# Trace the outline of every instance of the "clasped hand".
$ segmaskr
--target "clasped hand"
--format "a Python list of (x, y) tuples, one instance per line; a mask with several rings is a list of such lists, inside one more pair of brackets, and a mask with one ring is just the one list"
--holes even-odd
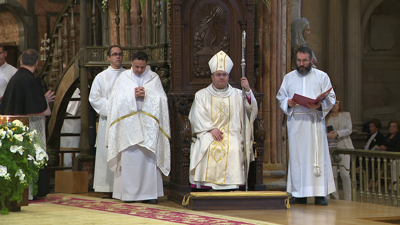
[(223, 139), (223, 131), (222, 133), (219, 129), (215, 128), (209, 131), (212, 135), (215, 141), (222, 141)]
[(135, 97), (138, 98), (143, 97), (144, 99), (145, 95), (145, 92), (144, 87), (136, 87), (135, 90)]

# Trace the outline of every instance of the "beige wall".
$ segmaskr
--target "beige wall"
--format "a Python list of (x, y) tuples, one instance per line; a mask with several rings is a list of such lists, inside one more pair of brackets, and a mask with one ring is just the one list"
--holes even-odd
[(0, 13), (0, 43), (14, 43), (19, 46), (19, 30), (17, 22), (11, 12), (2, 12), (4, 13)]
[(382, 120), (384, 126), (386, 127), (388, 121), (394, 119), (400, 120), (400, 40), (400, 33), (399, 29), (400, 25), (400, 1), (392, 0), (385, 0), (375, 8), (370, 17), (363, 37), (364, 39), (363, 45), (364, 49), (362, 61), (362, 77), (363, 91), (362, 95), (363, 117), (365, 120), (373, 116)]
[[(382, 120), (384, 123), (390, 119), (400, 119), (400, 30), (398, 29), (400, 26), (400, 1), (394, 0), (361, 0), (359, 5), (361, 13), (360, 24), (366, 19), (367, 23), (362, 37), (361, 68), (361, 80), (362, 88), (361, 99), (346, 99), (351, 104), (360, 100), (362, 105), (361, 109), (362, 121), (365, 122), (372, 117), (376, 117)], [(329, 53), (327, 49), (329, 39), (328, 32), (329, 12), (328, 5), (329, 1), (325, 0), (301, 0), (301, 17), (305, 17), (309, 20), (311, 27), (311, 35), (307, 42), (309, 46), (314, 52), (319, 62), (318, 69), (325, 71), (329, 74), (327, 57)], [(347, 18), (348, 1), (342, 1), (343, 36), (344, 68), (343, 78), (345, 82), (347, 77), (353, 75), (346, 72), (349, 65), (347, 55), (348, 23)], [(352, 84), (344, 83), (344, 96), (348, 96), (352, 89)], [(371, 9), (372, 7), (373, 11), (370, 16), (367, 9)]]

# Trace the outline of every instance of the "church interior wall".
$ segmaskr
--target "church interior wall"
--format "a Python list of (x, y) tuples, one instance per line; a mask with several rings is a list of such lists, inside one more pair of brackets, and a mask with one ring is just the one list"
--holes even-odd
[[(363, 124), (373, 117), (381, 119), (384, 125), (390, 120), (395, 119), (400, 120), (400, 89), (398, 88), (400, 84), (400, 69), (399, 65), (400, 55), (400, 31), (396, 28), (400, 26), (400, 2), (395, 0), (366, 0), (359, 3), (362, 18), (371, 6), (377, 6), (369, 17), (367, 25), (362, 36), (362, 65), (361, 70), (362, 76), (361, 80), (362, 84), (361, 102), (362, 106), (361, 110)], [(329, 26), (328, 25), (328, 1), (318, 0), (302, 0), (300, 5), (301, 9), (301, 17), (305, 17), (310, 21), (311, 31), (310, 37), (307, 41), (309, 47), (314, 51), (319, 63), (317, 67), (329, 74), (328, 67), (327, 56), (329, 53), (327, 50)], [(348, 60), (347, 56), (348, 22), (347, 16), (348, 10), (348, 1), (342, 1), (343, 34), (342, 32), (344, 53), (344, 68), (343, 79), (353, 75), (347, 74)], [(344, 83), (343, 93), (344, 98), (352, 88), (351, 84)], [(358, 101), (355, 99), (346, 99), (352, 105), (351, 101)], [(335, 80), (332, 80), (333, 85), (335, 86)], [(344, 101), (343, 96), (340, 100)], [(343, 110), (347, 110), (345, 106)]]
[(400, 120), (400, 66), (399, 62), (400, 58), (400, 32), (398, 28), (400, 25), (400, 2), (395, 0), (385, 0), (377, 6), (370, 16), (363, 38), (362, 78), (363, 94), (362, 92), (363, 119), (365, 123), (372, 117), (377, 117), (382, 120), (382, 124), (386, 129), (387, 123), (391, 120)]
[[(18, 56), (25, 50), (29, 48), (35, 48), (41, 55), (44, 52), (40, 52), (41, 41), (44, 37), (44, 33), (50, 34), (51, 30), (54, 26), (54, 22), (65, 3), (65, 1), (44, 0), (11, 0), (6, 3), (8, 7), (1, 7), (0, 14), (0, 43), (14, 43), (14, 46), (17, 46), (19, 51)], [(18, 24), (18, 22), (14, 15), (6, 8), (10, 7), (19, 13), (24, 12), (20, 15), (24, 24)], [(19, 33), (22, 26), (27, 29), (26, 33), (27, 39), (26, 41), (27, 45), (21, 42)], [(43, 66), (45, 62), (40, 61), (38, 68), (40, 70)]]
[(8, 43), (16, 45), (19, 45), (19, 28), (16, 20), (12, 14), (11, 12), (2, 10), (1, 8), (0, 13), (0, 39), (2, 43)]

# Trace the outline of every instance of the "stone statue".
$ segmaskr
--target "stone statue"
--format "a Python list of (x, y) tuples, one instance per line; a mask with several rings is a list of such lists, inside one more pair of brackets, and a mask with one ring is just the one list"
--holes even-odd
[[(305, 18), (300, 18), (295, 20), (294, 20), (291, 25), (291, 38), (292, 64), (292, 70), (296, 69), (295, 54), (298, 48), (305, 46), (308, 47), (308, 45), (306, 41), (309, 37), (311, 33), (309, 21)], [(314, 51), (313, 53), (313, 67), (316, 68), (316, 64), (318, 63), (317, 59), (314, 54)]]

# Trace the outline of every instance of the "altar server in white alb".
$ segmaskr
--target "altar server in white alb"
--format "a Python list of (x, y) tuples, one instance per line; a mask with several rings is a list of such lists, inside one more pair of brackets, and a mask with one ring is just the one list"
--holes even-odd
[[(253, 136), (253, 124), (258, 112), (257, 102), (250, 88), (247, 78), (241, 78), (241, 85), (245, 89), (246, 99), (245, 105), (246, 109), (246, 121), (243, 121), (243, 99), (242, 90), (233, 87), (228, 83), (233, 63), (229, 56), (225, 52), (221, 51), (212, 57), (209, 62), (209, 66), (212, 73), (211, 78), (213, 83), (197, 92), (189, 115), (192, 131), (196, 137), (194, 138), (191, 147), (190, 170), (189, 177), (192, 188), (211, 188), (217, 190), (221, 190), (238, 189), (240, 185), (245, 185), (244, 165), (244, 151), (247, 154), (248, 166), (250, 161), (254, 161), (254, 155), (252, 150)], [(246, 150), (243, 149), (243, 140), (242, 127), (245, 123), (246, 129)]]
[(322, 205), (327, 205), (328, 203), (325, 196), (335, 191), (335, 186), (325, 128), (325, 117), (336, 102), (336, 97), (333, 88), (325, 99), (315, 104), (308, 104), (308, 107), (299, 105), (292, 100), (295, 93), (314, 99), (320, 94), (332, 87), (329, 77), (326, 73), (312, 67), (312, 50), (307, 47), (300, 47), (296, 53), (296, 69), (285, 76), (277, 97), (280, 107), (287, 116), (287, 124), (289, 144), (289, 163), (287, 183), (287, 192), (292, 194), (293, 198), (290, 200), (290, 204), (307, 204), (307, 197), (315, 197), (315, 204)]
[(104, 192), (102, 198), (111, 198), (112, 195), (114, 176), (113, 172), (107, 167), (107, 155), (108, 151), (105, 142), (107, 122), (107, 118), (110, 105), (110, 100), (113, 87), (116, 80), (125, 70), (122, 66), (123, 58), (123, 53), (121, 49), (118, 45), (112, 45), (107, 51), (107, 57), (110, 62), (110, 66), (104, 71), (98, 74), (95, 78), (92, 85), (89, 97), (89, 101), (96, 112), (100, 115), (98, 129), (97, 133), (95, 166), (94, 177), (94, 188), (95, 192)]
[(0, 102), (2, 97), (4, 93), (8, 83), (11, 78), (17, 71), (17, 69), (11, 65), (7, 63), (5, 59), (6, 59), (7, 53), (4, 49), (4, 46), (0, 44)]
[(157, 204), (157, 198), (164, 195), (162, 174), (168, 177), (170, 170), (170, 128), (167, 97), (165, 93), (159, 76), (154, 72), (149, 69), (146, 69), (148, 58), (147, 54), (141, 50), (132, 55), (131, 59), (132, 69), (125, 72), (119, 77), (114, 86), (108, 118), (109, 118), (106, 142), (109, 150), (108, 155), (108, 166), (114, 173), (114, 181), (113, 198), (120, 199), (127, 202), (140, 201), (144, 203)]

